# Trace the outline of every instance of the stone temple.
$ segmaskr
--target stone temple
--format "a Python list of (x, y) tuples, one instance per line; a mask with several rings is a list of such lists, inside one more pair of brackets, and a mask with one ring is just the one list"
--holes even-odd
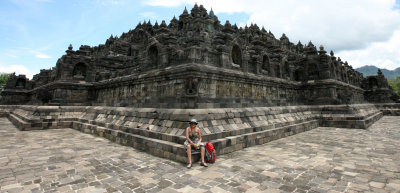
[(184, 131), (190, 118), (197, 118), (204, 138), (213, 142), (219, 154), (227, 153), (322, 126), (330, 126), (352, 128), (366, 128), (385, 114), (392, 115), (399, 114), (399, 104), (394, 103), (398, 98), (380, 71), (377, 76), (364, 77), (331, 51), (327, 53), (323, 46), (315, 47), (311, 41), (307, 45), (291, 43), (284, 33), (279, 39), (270, 32), (254, 24), (242, 28), (228, 22), (222, 25), (211, 9), (210, 13), (201, 5), (196, 4), (190, 12), (185, 9), (179, 18), (174, 17), (168, 24), (164, 21), (153, 25), (150, 21), (137, 24), (136, 28), (118, 37), (111, 36), (105, 43), (94, 47), (82, 45), (77, 51), (70, 45), (63, 56), (59, 58), (55, 67), (48, 70), (42, 70), (30, 80), (23, 75), (11, 75), (1, 95), (1, 115), (6, 116), (22, 130), (61, 128), (67, 127), (98, 135), (119, 143), (147, 151), (152, 154), (178, 161), (186, 161), (183, 145)]

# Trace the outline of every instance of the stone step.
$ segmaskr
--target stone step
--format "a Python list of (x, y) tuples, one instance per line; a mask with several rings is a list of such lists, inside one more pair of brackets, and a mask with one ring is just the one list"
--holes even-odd
[[(140, 150), (145, 151), (153, 155), (181, 162), (187, 162), (187, 158), (186, 151), (182, 143), (176, 143), (135, 134), (126, 132), (121, 130), (117, 130), (81, 122), (75, 121), (74, 120), (72, 128), (87, 133), (93, 134), (110, 140), (111, 141), (124, 145), (133, 147)], [(216, 149), (216, 153), (220, 155), (243, 149), (244, 148), (262, 144), (288, 136), (313, 129), (318, 127), (318, 120), (313, 120), (297, 124), (276, 128), (249, 133), (212, 140), (211, 141)], [(200, 158), (198, 154), (192, 157), (195, 162)]]
[(338, 127), (345, 128), (362, 129), (366, 129), (371, 125), (378, 120), (383, 116), (383, 112), (379, 111), (377, 111), (367, 115), (359, 117), (360, 116), (346, 117), (338, 117), (326, 119), (321, 118), (319, 125), (325, 127)]
[(24, 115), (22, 115), (17, 112), (13, 112), (9, 114), (13, 114), (13, 115), (18, 117), (20, 119), (26, 122), (32, 123), (33, 122), (34, 122), (32, 119), (28, 118)]
[(213, 140), (212, 142), (218, 154), (224, 154), (239, 150), (256, 145), (259, 145), (275, 140), (292, 135), (310, 130), (318, 127), (318, 120), (313, 120), (297, 124), (280, 127), (256, 132), (248, 133), (241, 135), (234, 136)]
[[(150, 130), (137, 128), (132, 128), (128, 126), (119, 125), (100, 122), (92, 120), (88, 120), (80, 118), (76, 121), (80, 122), (107, 128), (114, 130), (119, 130), (125, 132), (139, 135), (151, 138), (167, 141), (180, 144), (183, 144), (186, 139), (184, 131), (180, 136), (165, 133), (155, 132)], [(203, 134), (202, 137), (204, 141), (209, 141), (222, 138), (240, 135), (267, 130), (279, 127), (288, 126), (293, 125), (312, 120), (317, 120), (314, 118), (307, 118), (305, 119), (288, 121), (277, 123), (273, 123), (268, 125), (264, 125), (255, 127), (248, 127), (229, 131), (225, 131), (211, 134)]]
[(379, 119), (383, 117), (384, 113), (379, 111), (379, 112), (376, 113), (372, 115), (365, 119), (365, 127), (362, 129), (367, 129), (369, 127), (374, 123), (379, 120)]
[[(274, 140), (306, 131), (321, 126), (325, 126), (361, 128), (366, 128), (383, 115), (374, 105), (355, 105), (341, 106), (282, 107), (229, 109), (202, 109), (194, 112), (183, 109), (172, 110), (156, 109), (137, 109), (106, 107), (90, 107), (24, 106), (13, 107), (3, 106), (1, 111), (7, 113), (11, 121), (21, 130), (64, 128), (73, 128), (88, 133), (100, 136), (121, 144), (131, 146), (154, 155), (185, 163), (187, 159), (186, 151), (183, 145), (185, 138), (185, 130), (188, 117), (198, 117), (203, 136), (203, 142), (210, 141), (215, 145), (217, 155), (225, 154), (255, 145), (262, 144)], [(194, 160), (199, 159), (199, 155), (195, 155)]]
[(72, 127), (72, 121), (75, 119), (65, 119), (61, 120), (57, 119), (30, 119), (19, 114), (13, 113), (8, 114), (13, 117), (9, 117), (10, 121), (12, 118), (14, 124), (18, 124), (19, 124), (18, 129), (22, 130), (23, 131), (33, 130), (54, 129), (68, 128)]
[[(80, 118), (58, 118), (61, 116), (55, 115), (51, 116), (44, 113), (40, 113), (40, 119), (32, 119), (33, 117), (24, 117), (30, 114), (25, 111), (19, 111), (15, 112), (17, 116), (27, 122), (31, 122), (34, 127), (44, 127), (44, 129), (53, 128), (60, 128), (60, 125), (64, 125), (66, 127), (70, 127), (72, 121), (78, 121), (83, 123), (87, 123), (111, 129), (122, 130), (122, 131), (148, 137), (172, 142), (182, 144), (185, 140), (185, 133), (183, 132), (179, 135), (174, 135), (166, 133), (156, 132), (142, 127), (138, 128), (132, 128), (128, 126), (123, 126), (124, 122), (121, 122), (120, 125), (107, 123), (95, 120), (87, 120), (94, 117), (83, 116)], [(278, 119), (268, 120), (267, 125), (263, 125), (259, 126), (253, 124), (253, 122), (248, 123), (241, 125), (247, 125), (245, 128), (235, 129), (220, 132), (209, 134), (203, 134), (203, 139), (206, 141), (232, 136), (241, 135), (247, 133), (255, 132), (282, 126), (295, 124), (314, 119), (317, 117), (314, 115), (308, 117), (300, 116), (297, 117), (293, 115), (292, 117), (285, 117)], [(258, 122), (254, 122), (256, 124)]]
[(18, 116), (14, 114), (10, 113), (8, 116), (9, 120), (19, 129), (23, 131), (34, 130), (40, 129), (37, 127), (33, 127), (31, 123), (27, 122), (26, 121), (22, 119)]
[(400, 109), (386, 109), (382, 110), (382, 111), (384, 115), (395, 116), (400, 116)]
[[(172, 135), (165, 133), (160, 133), (145, 129), (135, 128), (131, 128), (127, 126), (112, 124), (81, 118), (69, 119), (65, 121), (56, 117), (46, 116), (41, 116), (43, 123), (36, 119), (31, 119), (24, 117), (26, 113), (21, 112), (15, 115), (21, 122), (28, 123), (23, 120), (30, 120), (30, 128), (42, 129), (68, 127), (84, 132), (103, 137), (120, 144), (130, 146), (157, 156), (162, 157), (181, 162), (187, 162), (186, 150), (183, 145), (186, 139), (184, 135)], [(284, 118), (273, 120), (269, 120), (271, 124), (252, 127), (248, 127), (234, 130), (215, 133), (203, 136), (203, 142), (210, 141), (214, 144), (218, 155), (228, 153), (258, 144), (262, 144), (270, 141), (312, 129), (318, 126), (318, 122), (315, 116), (291, 118)], [(201, 155), (193, 155), (193, 160), (199, 160)]]
[(124, 145), (133, 147), (140, 150), (145, 151), (153, 155), (161, 157), (170, 159), (175, 161), (186, 162), (186, 151), (183, 146), (183, 144), (179, 144), (167, 141), (157, 139), (139, 135), (125, 132), (120, 130), (115, 130), (87, 123), (82, 123), (74, 120), (72, 127), (73, 128), (82, 132), (96, 135), (110, 140), (111, 141)]

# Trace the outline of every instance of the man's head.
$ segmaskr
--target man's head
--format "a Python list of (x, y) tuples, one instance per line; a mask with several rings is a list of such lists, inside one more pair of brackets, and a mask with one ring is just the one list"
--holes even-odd
[(197, 125), (198, 123), (196, 119), (192, 119), (189, 123), (191, 125)]

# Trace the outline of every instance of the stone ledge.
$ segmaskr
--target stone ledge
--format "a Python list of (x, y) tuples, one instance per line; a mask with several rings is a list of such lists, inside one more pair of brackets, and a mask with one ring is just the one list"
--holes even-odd
[[(82, 132), (100, 136), (122, 145), (130, 146), (157, 156), (181, 162), (187, 162), (186, 151), (182, 143), (174, 143), (169, 141), (161, 140), (150, 137), (125, 132), (120, 130), (116, 130), (80, 122), (74, 121), (72, 126), (73, 128)], [(243, 149), (244, 148), (262, 144), (270, 141), (275, 140), (309, 130), (316, 128), (319, 123), (315, 120), (302, 123), (261, 131), (234, 136), (212, 140), (211, 141), (216, 149), (216, 153), (220, 155)], [(193, 160), (196, 161), (201, 157), (197, 156), (193, 156)]]
[(354, 118), (354, 120), (320, 120), (320, 121), (319, 125), (325, 127), (338, 127), (342, 128), (359, 129), (366, 129), (375, 122), (380, 119), (383, 115), (383, 113), (379, 111), (375, 113), (366, 118), (362, 119)]
[(309, 130), (321, 126), (326, 126), (365, 129), (383, 116), (384, 112), (398, 112), (397, 104), (374, 105), (370, 104), (358, 104), (356, 105), (343, 105), (267, 107), (206, 109), (167, 109), (110, 107), (95, 107), (91, 106), (83, 107), (56, 106), (51, 107), (43, 106), (0, 106), (0, 115), (6, 116), (21, 130), (51, 129), (62, 128), (73, 128), (83, 132), (97, 135), (121, 144), (131, 146), (155, 155), (177, 161), (186, 162), (186, 153), (182, 144), (185, 140), (184, 131), (188, 123), (180, 120), (184, 117), (187, 121), (192, 117), (199, 118), (199, 126), (202, 130), (203, 136), (203, 141), (209, 141), (213, 142), (218, 154), (223, 154), (231, 152)]

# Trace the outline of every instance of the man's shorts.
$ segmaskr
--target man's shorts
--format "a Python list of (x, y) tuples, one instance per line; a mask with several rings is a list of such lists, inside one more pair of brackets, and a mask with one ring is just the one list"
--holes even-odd
[[(188, 148), (186, 147), (191, 144), (189, 142), (187, 139), (184, 143), (185, 148)], [(196, 144), (197, 142), (198, 144), (199, 139), (197, 138), (191, 141)], [(200, 143), (200, 147), (203, 149), (205, 149), (205, 147), (204, 143)]]

